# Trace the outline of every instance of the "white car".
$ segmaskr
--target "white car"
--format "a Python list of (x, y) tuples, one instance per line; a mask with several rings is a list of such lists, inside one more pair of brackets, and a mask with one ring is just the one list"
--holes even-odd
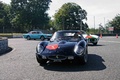
[(83, 35), (84, 38), (88, 39), (88, 43), (92, 43), (93, 45), (97, 45), (97, 44), (99, 40), (99, 36), (95, 35), (91, 35), (91, 34), (88, 35), (85, 31), (81, 31)]

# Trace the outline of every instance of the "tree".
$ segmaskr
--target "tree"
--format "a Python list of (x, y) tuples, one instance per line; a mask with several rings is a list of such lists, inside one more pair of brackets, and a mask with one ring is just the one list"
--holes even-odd
[(116, 15), (114, 19), (107, 24), (108, 26), (106, 27), (114, 27), (114, 33), (120, 33), (120, 14)]
[(51, 1), (52, 0), (11, 0), (12, 11), (11, 9), (11, 11), (13, 18), (11, 23), (15, 26), (17, 27), (17, 26), (22, 28), (25, 29), (30, 29), (28, 30), (35, 29), (41, 29), (46, 28), (44, 27), (48, 24), (49, 20), (48, 14), (45, 12), (49, 9), (49, 5)]
[(27, 10), (29, 13), (28, 12), (29, 16), (27, 17), (30, 17), (28, 21), (29, 21), (32, 26), (34, 26), (34, 28), (40, 28), (41, 26), (42, 29), (45, 28), (45, 24), (46, 26), (49, 22), (49, 18), (47, 13), (46, 12), (49, 8), (49, 2), (50, 4), (51, 0), (29, 0)]
[(10, 17), (10, 5), (3, 3), (0, 1), (0, 32), (6, 32), (4, 31), (9, 32), (11, 32), (7, 30), (11, 28), (10, 20), (9, 15)]
[(4, 25), (4, 13), (5, 15), (3, 4), (4, 3), (0, 2), (0, 27), (1, 31)]
[(62, 6), (58, 11), (57, 14), (56, 12), (54, 16), (55, 20), (55, 25), (57, 29), (77, 29), (75, 30), (80, 29), (78, 30), (83, 29), (87, 29), (83, 27), (89, 27), (87, 26), (83, 26), (85, 25), (82, 20), (85, 19), (87, 19), (86, 15), (87, 17), (87, 12), (78, 5), (75, 3), (66, 3), (63, 5)]

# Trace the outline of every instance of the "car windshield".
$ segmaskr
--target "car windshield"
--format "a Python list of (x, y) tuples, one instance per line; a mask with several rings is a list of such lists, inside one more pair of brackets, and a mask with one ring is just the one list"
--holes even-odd
[(51, 40), (51, 41), (58, 40), (56, 41), (64, 40), (72, 42), (70, 41), (74, 42), (73, 41), (75, 42), (80, 40), (81, 39), (81, 35), (79, 33), (73, 32), (55, 32), (52, 37)]

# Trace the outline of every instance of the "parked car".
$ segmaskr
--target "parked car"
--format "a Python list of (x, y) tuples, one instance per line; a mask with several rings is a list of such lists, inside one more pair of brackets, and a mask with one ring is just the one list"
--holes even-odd
[(41, 31), (30, 31), (29, 33), (25, 34), (23, 34), (23, 37), (28, 40), (33, 39), (38, 39), (42, 40), (49, 39), (52, 37), (52, 34), (46, 34)]
[(97, 45), (97, 44), (99, 40), (99, 36), (90, 34), (88, 35), (85, 31), (81, 30), (82, 34), (84, 38), (88, 39), (88, 43), (92, 43), (93, 45)]
[(50, 40), (51, 41), (43, 41), (38, 44), (36, 48), (36, 56), (37, 62), (41, 65), (46, 64), (47, 61), (58, 62), (71, 61), (76, 62), (82, 64), (86, 64), (88, 59), (88, 47), (86, 39), (83, 37), (79, 30), (63, 30), (55, 32)]

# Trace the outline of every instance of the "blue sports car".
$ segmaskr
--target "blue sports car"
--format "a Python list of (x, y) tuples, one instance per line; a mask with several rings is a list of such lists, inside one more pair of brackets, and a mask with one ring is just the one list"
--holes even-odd
[(25, 34), (23, 34), (23, 37), (28, 40), (33, 39), (41, 39), (39, 40), (50, 39), (52, 36), (52, 34), (47, 34), (43, 33), (40, 31), (30, 31), (29, 33)]
[(42, 41), (37, 45), (36, 50), (36, 56), (37, 62), (41, 65), (45, 64), (48, 62), (46, 61), (61, 62), (68, 61), (72, 61), (76, 63), (77, 61), (77, 63), (86, 64), (88, 59), (88, 48), (87, 39), (84, 38), (79, 30), (63, 30), (55, 32), (50, 40), (51, 41)]

